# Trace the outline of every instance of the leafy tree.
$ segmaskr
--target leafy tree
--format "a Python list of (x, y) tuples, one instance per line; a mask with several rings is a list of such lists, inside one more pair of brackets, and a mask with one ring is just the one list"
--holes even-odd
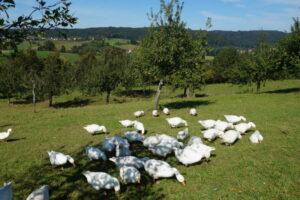
[(213, 71), (214, 69), (218, 76), (218, 81), (222, 82), (226, 82), (230, 78), (231, 74), (234, 69), (235, 63), (239, 62), (239, 53), (237, 49), (233, 48), (224, 48), (216, 55), (213, 61), (212, 65)]
[(300, 67), (299, 63), (300, 57), (300, 22), (299, 18), (293, 18), (294, 23), (291, 27), (291, 33), (285, 38), (281, 41), (277, 47), (277, 53), (275, 57), (273, 58), (277, 59), (277, 63), (275, 63), (277, 70), (283, 72), (287, 78), (299, 78), (300, 76)]
[(48, 98), (49, 102), (49, 106), (53, 106), (53, 96), (62, 94), (68, 87), (71, 82), (70, 77), (68, 74), (69, 67), (69, 63), (64, 62), (60, 57), (60, 54), (56, 52), (57, 53), (52, 53), (48, 55), (44, 61), (44, 69), (42, 73), (43, 94)]
[(23, 74), (22, 75), (22, 81), (21, 85), (26, 89), (22, 92), (25, 93), (29, 90), (32, 94), (33, 111), (36, 112), (36, 101), (39, 97), (41, 100), (41, 95), (40, 97), (42, 85), (41, 76), (43, 69), (44, 68), (42, 60), (38, 57), (35, 51), (31, 50), (30, 49), (27, 53), (21, 52), (19, 53), (14, 57), (12, 66), (16, 66), (21, 68)]
[(62, 26), (63, 27), (71, 26), (76, 23), (77, 19), (70, 14), (69, 8), (71, 4), (68, 0), (61, 0), (57, 2), (52, 4), (47, 4), (46, 0), (36, 0), (36, 6), (33, 6), (32, 10), (29, 14), (20, 16), (14, 19), (9, 16), (9, 9), (16, 7), (15, 0), (0, 0), (0, 11), (1, 15), (0, 20), (0, 37), (2, 38), (0, 41), (0, 46), (10, 46), (17, 50), (17, 44), (21, 42), (29, 36), (38, 36), (46, 31), (53, 28)]
[(205, 34), (194, 35), (190, 35), (187, 33), (184, 39), (186, 42), (184, 48), (185, 51), (183, 53), (182, 58), (180, 63), (178, 63), (179, 67), (178, 70), (171, 75), (171, 83), (174, 88), (183, 88), (184, 92), (183, 97), (190, 97), (190, 89), (193, 94), (196, 89), (200, 89), (204, 83), (204, 71), (206, 63), (205, 56), (208, 50), (207, 45), (206, 38)]
[(242, 53), (239, 62), (235, 63), (234, 70), (232, 70), (230, 81), (233, 83), (243, 84), (247, 84), (250, 85), (255, 84), (256, 86), (256, 90), (259, 91), (263, 83), (263, 85), (264, 85), (266, 81), (272, 79), (273, 74), (271, 73), (273, 72), (271, 62), (272, 64), (272, 50), (267, 44), (263, 43), (262, 43), (251, 53)]
[(0, 93), (7, 97), (9, 105), (11, 101), (11, 98), (19, 92), (21, 88), (20, 87), (21, 84), (20, 83), (21, 72), (19, 67), (15, 65), (11, 65), (7, 63), (3, 62), (1, 62), (0, 65)]
[(94, 69), (96, 66), (98, 62), (96, 57), (94, 53), (90, 52), (82, 56), (77, 64), (75, 75), (75, 81), (79, 88), (82, 92), (86, 92), (90, 94), (92, 93), (92, 88), (89, 87), (89, 83), (90, 75), (94, 75), (90, 73), (92, 69)]
[(124, 79), (124, 75), (125, 69), (128, 65), (129, 60), (128, 55), (124, 50), (116, 48), (111, 47), (109, 48), (104, 48), (101, 53), (101, 59), (92, 69), (89, 74), (88, 84), (88, 88), (93, 89), (91, 90), (102, 92), (106, 92), (106, 103), (109, 103), (111, 93), (117, 86), (121, 84)]
[(188, 41), (186, 38), (187, 34), (186, 25), (181, 19), (181, 15), (183, 8), (183, 4), (178, 0), (171, 0), (168, 4), (165, 0), (161, 0), (160, 10), (157, 14), (152, 11), (149, 15), (149, 18), (151, 25), (149, 32), (142, 40), (140, 46), (139, 51), (141, 51), (140, 55), (142, 56), (141, 61), (141, 66), (144, 66), (149, 69), (152, 68), (152, 70), (148, 70), (154, 72), (155, 81), (159, 81), (157, 92), (154, 102), (154, 109), (157, 109), (158, 107), (160, 95), (164, 80), (171, 77), (181, 66), (185, 54), (186, 48)]

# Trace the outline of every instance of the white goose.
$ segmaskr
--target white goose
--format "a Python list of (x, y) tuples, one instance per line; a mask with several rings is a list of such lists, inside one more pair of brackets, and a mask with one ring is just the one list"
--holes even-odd
[(217, 129), (212, 128), (214, 129), (210, 129), (202, 131), (201, 131), (203, 135), (203, 137), (209, 141), (213, 141), (214, 140), (219, 136), (225, 133)]
[(188, 142), (188, 146), (195, 144), (203, 144), (203, 143), (200, 137), (196, 136), (193, 136), (193, 138), (192, 136)]
[(146, 157), (142, 158), (141, 159), (134, 156), (126, 156), (122, 157), (113, 157), (108, 159), (113, 162), (117, 167), (129, 166), (133, 167), (138, 168), (138, 169), (143, 167), (144, 165), (144, 161), (148, 160), (149, 158)]
[(203, 155), (203, 156), (206, 160), (210, 160), (209, 159), (211, 155), (211, 151), (217, 150), (214, 148), (216, 147), (212, 147), (204, 144), (195, 143), (193, 144), (186, 147), (188, 147), (194, 150), (199, 154)]
[(84, 127), (83, 128), (87, 131), (92, 134), (101, 133), (106, 133), (107, 131), (106, 127), (105, 126), (101, 126), (96, 124), (90, 124), (92, 125), (88, 125)]
[(178, 141), (177, 139), (171, 136), (165, 134), (161, 134), (156, 136), (159, 138), (160, 141), (159, 144), (170, 147), (170, 148), (177, 147), (179, 148), (183, 146), (183, 143)]
[(237, 140), (242, 138), (242, 137), (239, 131), (233, 130), (229, 130), (225, 132), (223, 136), (222, 134), (220, 137), (222, 139), (222, 143), (225, 143), (227, 145), (231, 145)]
[(10, 128), (6, 131), (8, 132), (0, 132), (0, 140), (3, 140), (9, 137), (9, 136), (12, 131), (12, 129)]
[(145, 136), (141, 136), (138, 132), (127, 131), (129, 132), (125, 132), (124, 134), (126, 138), (129, 142), (134, 142), (138, 141), (139, 142), (143, 142), (143, 141), (145, 138)]
[(224, 116), (228, 122), (232, 123), (236, 123), (242, 120), (242, 121), (246, 121), (246, 118), (243, 116), (229, 115), (224, 115)]
[(136, 131), (141, 132), (142, 136), (143, 135), (145, 134), (145, 129), (143, 123), (142, 123), (138, 121), (134, 121), (134, 129), (135, 127)]
[(199, 120), (198, 122), (206, 129), (208, 129), (214, 127), (216, 122), (215, 120)]
[(172, 118), (168, 118), (166, 119), (169, 124), (171, 127), (171, 128), (175, 128), (179, 126), (181, 124), (185, 124), (183, 125), (188, 126), (188, 123), (186, 121), (179, 117), (174, 117)]
[(177, 138), (183, 140), (189, 136), (189, 133), (188, 128), (186, 128), (182, 131), (179, 131), (177, 135)]
[(116, 152), (116, 157), (129, 156), (131, 155), (131, 151), (129, 150), (129, 146), (125, 145), (125, 146), (122, 144), (118, 142), (115, 142), (116, 147), (116, 151), (115, 154)]
[(214, 128), (224, 132), (226, 130), (230, 128), (232, 128), (233, 130), (234, 127), (232, 123), (224, 122), (226, 121), (217, 120), (215, 123), (215, 124)]
[(68, 162), (72, 164), (74, 166), (76, 166), (75, 163), (74, 159), (69, 155), (66, 155), (62, 153), (53, 151), (51, 150), (52, 151), (47, 151), (49, 156), (50, 162), (53, 165), (60, 166), (64, 165)]
[(153, 110), (152, 112), (152, 116), (157, 117), (159, 116), (158, 111), (159, 110)]
[(191, 114), (189, 115), (196, 116), (197, 116), (197, 110), (195, 108), (191, 108), (189, 113)]
[(124, 184), (131, 183), (140, 183), (141, 178), (141, 174), (138, 170), (137, 168), (130, 166), (124, 166), (120, 168), (120, 176), (122, 180), (122, 181)]
[(12, 200), (13, 196), (12, 187), (12, 182), (7, 182), (9, 183), (4, 183), (4, 187), (0, 188), (0, 199), (3, 200)]
[(113, 177), (108, 174), (104, 172), (95, 172), (87, 171), (82, 174), (87, 178), (87, 181), (93, 188), (97, 190), (104, 189), (114, 189), (116, 194), (119, 194), (120, 192), (120, 184), (117, 178)]
[(161, 141), (159, 137), (157, 136), (150, 136), (146, 137), (143, 141), (143, 145), (146, 147), (152, 147), (160, 143)]
[(125, 128), (132, 127), (134, 125), (134, 121), (130, 120), (121, 120), (118, 122), (120, 122), (122, 126), (127, 127)]
[(102, 145), (102, 149), (105, 151), (110, 152), (114, 150), (115, 150), (116, 146), (116, 142), (119, 143), (120, 146), (123, 147), (129, 148), (130, 145), (129, 144), (127, 140), (121, 137), (117, 136), (112, 136), (114, 137), (107, 137), (103, 140)]
[(162, 157), (166, 157), (169, 154), (173, 152), (173, 150), (172, 145), (168, 145), (168, 146), (164, 144), (158, 144), (158, 145), (151, 147), (147, 148), (152, 152), (152, 154)]
[(247, 130), (251, 129), (252, 128), (256, 128), (256, 125), (252, 122), (248, 122), (250, 123), (241, 123), (234, 126), (235, 130), (239, 131), (241, 134), (245, 134)]
[(26, 200), (49, 200), (49, 186), (47, 185), (45, 185), (40, 188), (34, 191), (28, 196)]
[(95, 147), (85, 147), (85, 152), (91, 161), (92, 160), (105, 160), (103, 161), (107, 160), (107, 158), (104, 152), (103, 152), (99, 149)]
[(115, 148), (114, 137), (108, 137), (104, 139), (102, 143), (102, 149), (105, 151), (110, 152), (114, 150)]
[(263, 137), (257, 129), (249, 138), (249, 140), (253, 143), (261, 143), (262, 142), (264, 138)]
[(136, 111), (135, 113), (134, 111), (134, 116), (137, 118), (143, 116), (144, 115), (144, 111)]
[(172, 168), (167, 162), (159, 160), (151, 159), (147, 161), (146, 161), (144, 165), (145, 171), (147, 171), (148, 174), (153, 177), (154, 181), (155, 180), (159, 178), (167, 178), (172, 177), (175, 175), (177, 180), (184, 185), (185, 185), (185, 180), (184, 178), (179, 172), (176, 168)]
[(164, 114), (169, 115), (170, 115), (170, 112), (168, 108), (164, 108), (163, 111)]
[(175, 155), (175, 156), (179, 162), (180, 162), (186, 166), (196, 163), (202, 160), (203, 156), (204, 158), (203, 154), (202, 154), (198, 152), (193, 148), (190, 146), (188, 146), (183, 149), (176, 148), (174, 149)]

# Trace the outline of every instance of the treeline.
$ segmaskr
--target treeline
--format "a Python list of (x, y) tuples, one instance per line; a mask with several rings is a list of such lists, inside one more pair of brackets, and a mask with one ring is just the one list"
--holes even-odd
[[(94, 41), (86, 45), (87, 49), (83, 51), (79, 61), (74, 64), (61, 58), (58, 52), (53, 52), (45, 58), (39, 58), (34, 50), (14, 52), (0, 63), (0, 93), (9, 100), (14, 97), (23, 98), (31, 97), (34, 106), (36, 101), (49, 99), (49, 106), (53, 106), (53, 97), (79, 89), (83, 94), (90, 95), (106, 93), (106, 103), (109, 103), (111, 94), (117, 88), (127, 90), (137, 86), (144, 87), (159, 83), (160, 90), (163, 84), (183, 90), (183, 96), (191, 96), (206, 83), (228, 83), (250, 85), (255, 84), (258, 91), (267, 80), (275, 80), (287, 78), (300, 78), (300, 26), (299, 19), (294, 19), (294, 24), (291, 28), (292, 32), (279, 42), (271, 46), (263, 42), (251, 51), (243, 51), (232, 48), (226, 48), (220, 51), (213, 60), (206, 60), (205, 56), (209, 51), (206, 34), (194, 35), (189, 33), (181, 27), (175, 26), (171, 32), (169, 28), (153, 29), (141, 42), (140, 46), (130, 54), (122, 49), (110, 46), (102, 41)], [(55, 49), (51, 41), (44, 44), (43, 48)]]
[[(247, 48), (253, 48), (258, 45), (259, 41), (264, 40), (267, 44), (271, 45), (277, 42), (287, 34), (279, 31), (271, 31), (259, 30), (257, 31), (209, 31), (207, 37), (209, 46), (214, 47), (224, 47)], [(90, 39), (92, 36), (94, 39), (107, 38), (120, 38), (134, 40), (140, 40), (149, 32), (149, 28), (144, 27), (144, 28), (115, 27), (114, 27), (101, 27), (97, 28), (75, 29), (66, 29), (50, 30), (46, 32), (47, 37), (61, 37), (60, 32), (62, 32), (67, 36), (72, 38), (74, 37), (81, 38), (84, 40)], [(193, 33), (202, 31), (188, 30)]]

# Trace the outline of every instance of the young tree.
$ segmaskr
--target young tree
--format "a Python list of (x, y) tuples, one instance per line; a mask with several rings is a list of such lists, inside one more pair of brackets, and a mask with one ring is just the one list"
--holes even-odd
[(50, 108), (53, 104), (53, 96), (62, 94), (68, 87), (71, 82), (70, 77), (68, 74), (69, 67), (69, 63), (64, 62), (60, 57), (60, 54), (56, 52), (49, 55), (48, 55), (44, 61), (44, 69), (42, 73), (43, 94), (48, 98), (49, 102), (49, 106)]
[(250, 85), (255, 84), (258, 93), (262, 85), (268, 80), (272, 79), (273, 75), (272, 64), (271, 66), (272, 60), (272, 50), (269, 46), (262, 42), (257, 48), (255, 48), (253, 52), (249, 53), (241, 53), (238, 62), (234, 63), (233, 69), (231, 72), (229, 79), (231, 83), (240, 84), (246, 84)]
[[(29, 50), (27, 54), (24, 55), (24, 60), (25, 62), (20, 66), (23, 66), (23, 73), (24, 71), (23, 78), (23, 84), (25, 88), (31, 90), (32, 95), (33, 111), (36, 112), (36, 107), (37, 93), (40, 92), (42, 86), (41, 79), (41, 75), (44, 68), (43, 62), (42, 61), (37, 55), (35, 51), (31, 50)], [(21, 56), (19, 59), (18, 63), (19, 62), (23, 62), (20, 58), (22, 58)]]
[(186, 43), (184, 47), (185, 49), (182, 60), (178, 63), (179, 67), (177, 71), (170, 77), (173, 88), (183, 88), (184, 90), (183, 97), (190, 97), (190, 92), (194, 93), (195, 89), (201, 89), (205, 81), (204, 78), (205, 73), (204, 72), (206, 63), (205, 56), (208, 50), (207, 45), (206, 38), (205, 34), (191, 35), (186, 33), (185, 39)]
[(281, 41), (277, 47), (277, 55), (273, 57), (278, 61), (275, 65), (278, 71), (280, 71), (285, 74), (285, 77), (290, 78), (299, 78), (300, 76), (300, 26), (300, 22), (299, 18), (293, 18), (294, 23), (291, 27), (291, 33), (285, 38)]
[(11, 103), (11, 99), (14, 95), (20, 91), (20, 82), (21, 72), (19, 67), (14, 65), (11, 65), (7, 63), (1, 62), (0, 65), (0, 93), (7, 97), (8, 103), (9, 104)]
[(181, 15), (183, 8), (183, 3), (180, 2), (180, 0), (171, 0), (168, 4), (165, 0), (161, 0), (160, 10), (157, 14), (152, 11), (149, 15), (149, 19), (151, 23), (148, 35), (147, 35), (142, 39), (139, 50), (142, 57), (141, 60), (141, 66), (145, 66), (148, 68), (152, 68), (152, 70), (147, 70), (152, 72), (156, 80), (154, 81), (159, 81), (156, 96), (154, 102), (154, 109), (158, 109), (159, 102), (161, 90), (163, 86), (164, 80), (172, 76), (181, 66), (183, 62), (186, 50), (188, 45), (186, 25), (181, 19)]
[(120, 84), (121, 84), (124, 79), (124, 74), (125, 70), (128, 65), (129, 59), (128, 54), (124, 50), (116, 48), (111, 47), (102, 49), (101, 59), (92, 69), (89, 74), (88, 84), (88, 88), (96, 90), (100, 92), (106, 92), (106, 103), (108, 104), (110, 100), (110, 96), (112, 91)]
[(233, 48), (224, 48), (216, 55), (213, 61), (212, 66), (216, 73), (217, 73), (219, 81), (224, 82), (228, 81), (228, 80), (230, 77), (236, 63), (239, 62), (239, 53), (237, 49)]

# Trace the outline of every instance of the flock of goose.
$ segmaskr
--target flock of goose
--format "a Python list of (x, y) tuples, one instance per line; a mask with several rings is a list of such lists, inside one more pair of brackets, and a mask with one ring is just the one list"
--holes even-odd
[[(159, 134), (152, 136), (145, 136), (145, 129), (143, 123), (136, 120), (120, 120), (120, 124), (126, 128), (133, 127), (136, 131), (128, 131), (124, 133), (124, 137), (117, 136), (107, 137), (103, 140), (101, 149), (94, 147), (86, 147), (85, 152), (90, 160), (108, 160), (114, 163), (119, 169), (121, 182), (124, 184), (133, 183), (140, 183), (141, 179), (140, 169), (144, 169), (154, 180), (161, 178), (167, 178), (175, 176), (178, 181), (185, 186), (185, 180), (178, 170), (166, 162), (162, 160), (151, 159), (147, 157), (141, 158), (133, 156), (130, 147), (130, 143), (135, 142), (141, 142), (152, 154), (163, 158), (174, 152), (175, 156), (179, 162), (186, 166), (205, 160), (209, 160), (211, 153), (216, 149), (203, 143), (200, 137), (196, 136), (192, 136), (189, 140), (186, 146), (178, 140), (183, 140), (189, 137), (188, 127), (178, 132), (177, 138), (164, 134)], [(228, 145), (232, 145), (244, 135), (250, 128), (256, 128), (255, 124), (251, 122), (245, 123), (240, 121), (246, 121), (246, 117), (233, 115), (224, 115), (226, 121), (216, 120), (200, 120), (198, 121), (205, 130), (202, 130), (203, 138), (209, 141), (213, 141), (220, 137), (222, 143)], [(86, 171), (82, 173), (86, 178), (88, 183), (96, 190), (105, 189), (113, 189), (117, 195), (121, 188), (120, 181), (116, 178), (104, 172), (96, 172)], [(51, 165), (60, 166), (70, 163), (76, 167), (75, 160), (70, 155), (66, 155), (60, 152), (51, 151), (48, 152)], [(49, 200), (49, 187), (45, 185), (30, 194), (26, 200)], [(0, 189), (0, 200), (11, 200), (13, 196), (12, 189), (12, 182), (4, 183), (4, 187)], [(173, 117), (166, 119), (171, 128), (176, 128), (182, 126), (187, 127), (188, 123), (180, 117)], [(92, 134), (101, 133), (107, 133), (106, 127), (93, 124), (87, 126), (83, 127), (86, 131)], [(253, 143), (262, 143), (263, 137), (257, 129), (248, 139)], [(13, 129), (7, 129), (9, 131), (0, 133), (0, 140), (4, 140), (9, 137)], [(133, 115), (137, 118), (141, 117), (145, 114), (144, 111), (136, 111)], [(190, 109), (190, 115), (196, 116), (197, 112), (195, 108)], [(169, 108), (163, 108), (163, 114), (170, 115)], [(158, 110), (154, 110), (151, 114), (155, 117), (159, 116)], [(107, 158), (108, 152), (115, 153), (115, 157)]]

